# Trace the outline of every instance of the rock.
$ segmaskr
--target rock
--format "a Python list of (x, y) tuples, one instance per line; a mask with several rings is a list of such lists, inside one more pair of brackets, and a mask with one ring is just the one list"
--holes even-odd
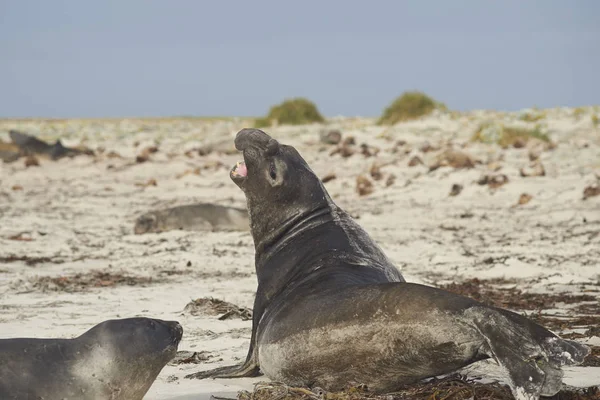
[(424, 164), (420, 157), (416, 156), (414, 156), (409, 160), (408, 165), (409, 167), (413, 167), (418, 165), (422, 165)]
[(419, 146), (419, 151), (426, 153), (431, 151), (436, 150), (428, 141), (426, 141)]
[(124, 158), (121, 155), (114, 151), (111, 151), (106, 154), (106, 157), (110, 159), (111, 158)]
[(348, 136), (343, 140), (342, 144), (347, 145), (355, 145), (356, 143), (356, 141), (354, 137), (352, 136)]
[(154, 178), (150, 179), (147, 182), (143, 183), (135, 183), (135, 186), (142, 187), (157, 186), (157, 182)]
[(320, 180), (324, 183), (326, 183), (337, 178), (336, 174), (332, 172), (331, 172), (327, 174)]
[(371, 194), (374, 190), (374, 186), (372, 182), (364, 175), (359, 175), (356, 179), (356, 189), (357, 193), (361, 196), (365, 196)]
[(149, 146), (142, 150), (142, 152), (137, 156), (136, 157), (136, 162), (138, 163), (142, 163), (148, 161), (150, 158), (150, 154), (156, 153), (159, 149), (155, 146)]
[(530, 195), (526, 193), (522, 193), (519, 198), (518, 201), (518, 205), (524, 205), (528, 203), (532, 200), (533, 196)]
[(545, 170), (541, 162), (535, 162), (526, 167), (522, 167), (520, 170), (520, 174), (522, 177), (526, 177), (545, 176)]
[(39, 161), (37, 157), (33, 155), (28, 155), (25, 160), (25, 166), (27, 167), (36, 166), (40, 166)]
[(373, 179), (377, 181), (378, 180), (382, 179), (383, 175), (380, 168), (379, 164), (375, 163), (373, 163), (369, 171), (370, 174)]
[(320, 134), (320, 141), (326, 144), (329, 144), (336, 145), (340, 143), (342, 139), (342, 133), (338, 130), (330, 130), (328, 131), (322, 131)]
[(584, 188), (583, 195), (583, 200), (600, 195), (600, 183), (596, 183), (591, 185)]
[(465, 152), (453, 149), (447, 149), (437, 155), (434, 164), (430, 166), (430, 172), (444, 166), (449, 166), (456, 169), (470, 168), (474, 168), (476, 162), (470, 155)]
[(364, 143), (360, 145), (361, 150), (361, 154), (365, 156), (366, 157), (376, 156), (379, 152), (379, 148), (378, 148)]
[(485, 175), (480, 178), (477, 182), (479, 185), (486, 185), (492, 189), (496, 189), (502, 186), (507, 183), (508, 183), (509, 180), (507, 176), (503, 174), (500, 174), (496, 175)]
[(529, 149), (528, 153), (528, 157), (531, 162), (537, 161), (541, 155), (541, 151), (542, 152), (538, 147)]
[(388, 187), (394, 184), (396, 179), (396, 176), (394, 174), (390, 174), (387, 178), (385, 184), (386, 187)]
[(451, 190), (449, 196), (455, 196), (459, 195), (462, 191), (463, 189), (463, 185), (457, 184), (453, 184), (451, 188)]

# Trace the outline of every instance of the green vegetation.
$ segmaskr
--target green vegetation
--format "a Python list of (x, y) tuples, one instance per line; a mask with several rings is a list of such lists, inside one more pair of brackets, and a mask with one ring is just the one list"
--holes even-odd
[(592, 114), (591, 119), (593, 126), (596, 127), (600, 124), (600, 119), (597, 114)]
[(383, 114), (379, 119), (378, 124), (383, 125), (392, 125), (399, 122), (415, 119), (429, 114), (436, 109), (446, 110), (448, 108), (442, 103), (438, 102), (420, 91), (409, 91), (411, 92), (406, 92), (396, 99), (385, 109)]
[(320, 123), (325, 121), (324, 117), (319, 112), (315, 104), (307, 99), (299, 97), (285, 100), (280, 104), (271, 107), (267, 116), (263, 118), (256, 119), (254, 125), (258, 128), (271, 126), (273, 122), (283, 125), (299, 125), (313, 123), (315, 122)]
[(504, 148), (512, 146), (515, 147), (522, 147), (525, 143), (531, 139), (537, 139), (545, 142), (550, 143), (550, 139), (547, 134), (543, 133), (539, 125), (531, 128), (511, 126), (490, 122), (482, 123), (473, 136), (471, 140), (486, 143), (496, 143)]
[(576, 107), (573, 111), (573, 115), (575, 119), (579, 120), (586, 112), (586, 108), (584, 107)]
[(534, 108), (527, 110), (524, 111), (520, 114), (519, 119), (526, 122), (536, 122), (546, 117), (546, 113), (534, 107)]

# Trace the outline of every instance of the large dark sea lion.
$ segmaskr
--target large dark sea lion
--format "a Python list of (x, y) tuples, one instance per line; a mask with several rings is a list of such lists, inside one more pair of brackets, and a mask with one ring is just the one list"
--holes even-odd
[(234, 145), (243, 152), (244, 163), (238, 163), (230, 173), (232, 180), (245, 192), (256, 253), (255, 265), (258, 281), (249, 354), (244, 364), (196, 373), (187, 377), (237, 377), (257, 375), (261, 371), (270, 378), (291, 385), (318, 386), (328, 390), (339, 390), (351, 382), (365, 384), (374, 392), (390, 392), (405, 384), (429, 377), (449, 373), (479, 360), (492, 358), (505, 370), (511, 390), (517, 399), (533, 399), (558, 392), (562, 384), (561, 366), (581, 363), (590, 350), (585, 345), (562, 339), (519, 314), (484, 305), (474, 300), (439, 289), (405, 282), (401, 275), (367, 233), (334, 203), (317, 177), (293, 147), (280, 144), (261, 130), (245, 129), (238, 133)]
[(208, 203), (193, 204), (180, 206), (159, 210), (151, 211), (140, 216), (136, 220), (134, 227), (134, 234), (156, 233), (174, 230), (201, 231), (249, 231), (249, 223), (248, 212), (244, 209), (229, 207)]
[(146, 318), (129, 318), (105, 321), (95, 326), (80, 336), (72, 339), (48, 339), (26, 338), (0, 339), (0, 400), (64, 400), (141, 400), (144, 396), (164, 366), (175, 356), (183, 331), (178, 322)]

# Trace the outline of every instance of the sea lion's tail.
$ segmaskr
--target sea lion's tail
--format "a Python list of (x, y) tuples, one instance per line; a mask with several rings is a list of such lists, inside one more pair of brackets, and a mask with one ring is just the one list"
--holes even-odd
[(590, 351), (589, 347), (576, 342), (559, 338), (551, 332), (520, 315), (502, 310), (484, 307), (474, 307), (467, 310), (465, 314), (471, 319), (474, 326), (484, 338), (487, 346), (481, 351), (494, 359), (506, 372), (510, 380), (509, 385), (514, 396), (518, 400), (534, 400), (542, 396), (551, 396), (559, 392), (562, 386), (562, 379), (564, 374), (561, 367), (565, 365), (576, 365), (581, 364)]

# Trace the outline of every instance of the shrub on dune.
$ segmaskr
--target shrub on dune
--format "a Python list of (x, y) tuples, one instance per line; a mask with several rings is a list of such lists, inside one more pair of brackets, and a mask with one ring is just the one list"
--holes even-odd
[(392, 125), (398, 122), (406, 121), (419, 118), (429, 114), (437, 109), (446, 110), (446, 106), (442, 103), (438, 102), (422, 92), (418, 91), (410, 91), (404, 93), (393, 101), (384, 111), (378, 122), (381, 125)]
[(288, 99), (277, 105), (271, 107), (267, 116), (263, 118), (259, 118), (255, 120), (255, 126), (257, 128), (270, 126), (274, 123), (281, 125), (297, 125), (313, 123), (320, 123), (325, 121), (324, 117), (323, 117), (314, 103), (305, 98), (298, 97), (296, 98)]

